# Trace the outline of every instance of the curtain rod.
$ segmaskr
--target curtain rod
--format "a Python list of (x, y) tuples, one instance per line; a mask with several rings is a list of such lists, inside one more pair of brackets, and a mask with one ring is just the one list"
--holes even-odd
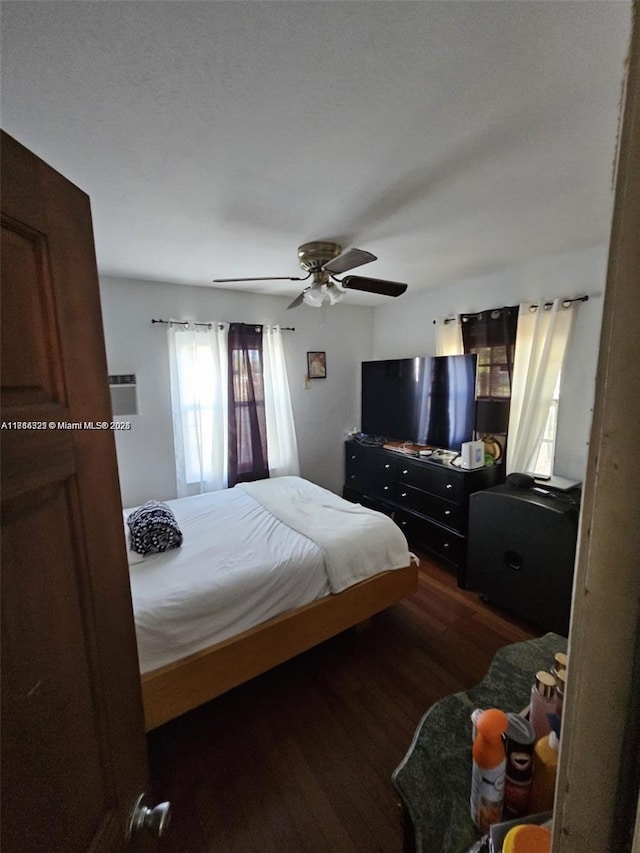
[[(574, 302), (585, 302), (589, 300), (588, 294), (583, 296), (570, 299), (562, 299), (562, 307), (567, 307)], [(455, 317), (449, 317), (444, 319), (444, 323), (454, 322), (457, 318)], [(542, 308), (552, 308), (553, 302), (545, 302)], [(476, 317), (485, 312), (480, 311), (475, 313), (467, 314), (467, 316)], [(529, 310), (533, 311), (538, 309), (539, 305), (532, 305), (529, 306)], [(437, 320), (433, 320), (433, 324), (437, 324)], [(484, 309), (487, 310), (501, 310), (499, 309)]]
[[(207, 323), (191, 321), (168, 321), (161, 319), (153, 319), (152, 317), (151, 322), (153, 324), (180, 325), (187, 327), (190, 325), (199, 326), (210, 328), (214, 327), (212, 323)], [(295, 331), (295, 327), (281, 327), (281, 331)], [(218, 327), (222, 328), (224, 324), (220, 323)], [(259, 323), (254, 325), (260, 325)]]

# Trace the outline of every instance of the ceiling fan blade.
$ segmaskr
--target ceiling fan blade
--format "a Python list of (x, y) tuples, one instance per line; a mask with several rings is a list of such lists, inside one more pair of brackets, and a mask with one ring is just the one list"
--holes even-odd
[(305, 281), (310, 276), (300, 277), (271, 277), (261, 276), (263, 277), (251, 278), (234, 278), (214, 279), (213, 282), (216, 283), (247, 282), (254, 281), (286, 280), (293, 281)]
[(303, 303), (304, 295), (308, 288), (306, 288), (287, 306), (287, 310), (297, 307)]
[(342, 287), (386, 296), (397, 297), (404, 293), (407, 289), (408, 285), (405, 283), (358, 276), (348, 276), (339, 281)]
[(331, 260), (323, 266), (323, 269), (332, 274), (339, 274), (368, 263), (377, 260), (377, 257), (366, 251), (353, 248)]

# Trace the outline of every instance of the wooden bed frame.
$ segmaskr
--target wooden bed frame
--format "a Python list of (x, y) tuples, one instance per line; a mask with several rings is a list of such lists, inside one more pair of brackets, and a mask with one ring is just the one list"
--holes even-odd
[(408, 567), (375, 575), (337, 594), (330, 595), (278, 617), (183, 659), (142, 675), (142, 689), (146, 731), (150, 730), (210, 700), (381, 611), (414, 591), (418, 582), (418, 569), (413, 563)]

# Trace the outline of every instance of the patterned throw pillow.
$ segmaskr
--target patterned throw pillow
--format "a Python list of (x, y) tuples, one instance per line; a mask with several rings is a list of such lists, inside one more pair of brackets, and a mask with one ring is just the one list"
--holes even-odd
[(131, 550), (144, 555), (154, 553), (164, 552), (181, 546), (184, 538), (172, 511), (165, 503), (158, 501), (149, 501), (128, 515), (127, 521), (130, 531)]

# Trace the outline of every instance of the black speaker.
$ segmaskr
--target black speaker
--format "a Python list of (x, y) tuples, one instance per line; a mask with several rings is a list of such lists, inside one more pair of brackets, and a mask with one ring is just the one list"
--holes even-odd
[(470, 498), (469, 515), (468, 556), (465, 587), (481, 592), (491, 602), (511, 610), (542, 630), (568, 635), (579, 513), (580, 493), (578, 489), (567, 492), (528, 488), (527, 479), (520, 484), (509, 483), (472, 494)]

